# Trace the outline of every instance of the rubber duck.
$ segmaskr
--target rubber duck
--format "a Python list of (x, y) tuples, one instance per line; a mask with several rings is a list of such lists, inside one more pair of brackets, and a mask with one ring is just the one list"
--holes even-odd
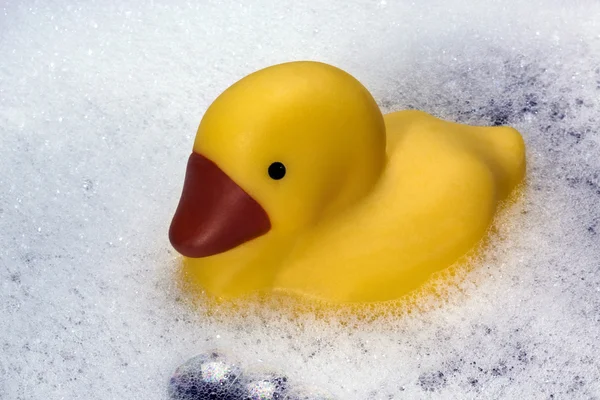
[(524, 139), (516, 129), (504, 126), (491, 127), (471, 126), (445, 121), (421, 111), (405, 110), (383, 115), (372, 95), (355, 77), (333, 65), (312, 61), (296, 61), (271, 66), (247, 75), (224, 91), (207, 109), (201, 121), (188, 162), (182, 193), (168, 233), (172, 246), (182, 254), (186, 280), (219, 299), (231, 299), (254, 292), (284, 292), (335, 303), (365, 303), (395, 300), (417, 289), (434, 274), (449, 267), (475, 247), (486, 235), (501, 202), (507, 199), (524, 178), (526, 164)]

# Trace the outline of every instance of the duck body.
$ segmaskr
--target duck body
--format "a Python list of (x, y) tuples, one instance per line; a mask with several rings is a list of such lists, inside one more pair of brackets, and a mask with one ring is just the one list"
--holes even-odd
[[(170, 240), (184, 256), (184, 275), (189, 282), (218, 297), (231, 298), (255, 291), (275, 291), (291, 292), (335, 303), (375, 302), (397, 299), (421, 286), (434, 273), (447, 268), (475, 247), (485, 235), (502, 200), (506, 199), (523, 178), (525, 171), (525, 147), (521, 135), (510, 127), (475, 127), (444, 121), (420, 111), (399, 111), (383, 116), (369, 92), (351, 76), (335, 67), (315, 62), (297, 62), (275, 65), (250, 75), (226, 90), (208, 109), (200, 125), (186, 175), (183, 193), (170, 230)], [(207, 179), (204, 167), (196, 168), (193, 160), (204, 162), (216, 177)]]

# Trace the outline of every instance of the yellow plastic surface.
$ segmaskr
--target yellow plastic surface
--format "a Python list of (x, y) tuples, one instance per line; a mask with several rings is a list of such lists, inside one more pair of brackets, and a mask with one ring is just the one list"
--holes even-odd
[[(354, 78), (340, 69), (318, 62), (293, 62), (273, 66), (251, 74), (230, 87), (209, 108), (200, 123), (193, 150), (208, 157), (263, 207), (271, 220), (272, 228), (268, 233), (226, 252), (204, 258), (185, 258), (184, 275), (189, 282), (218, 297), (229, 298), (259, 290), (292, 292), (336, 303), (381, 301), (396, 299), (419, 287), (435, 272), (445, 269), (478, 244), (487, 232), (498, 206), (523, 179), (525, 171), (525, 147), (521, 135), (510, 127), (474, 127), (443, 121), (421, 111), (400, 111), (383, 116), (369, 92)], [(274, 160), (284, 162), (288, 173), (282, 180), (272, 180), (265, 171)]]

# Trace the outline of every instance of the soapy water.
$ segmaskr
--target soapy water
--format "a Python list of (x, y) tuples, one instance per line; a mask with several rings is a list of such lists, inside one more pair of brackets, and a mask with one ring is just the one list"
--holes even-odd
[[(232, 2), (199, 3), (154, 1), (148, 4), (110, 1), (76, 6), (69, 2), (14, 2), (0, 5), (0, 222), (0, 348), (0, 399), (168, 399), (171, 375), (190, 358), (219, 349), (235, 356), (240, 373), (254, 376), (257, 364), (288, 380), (290, 390), (304, 385), (342, 399), (457, 398), (593, 398), (600, 395), (600, 250), (600, 113), (600, 40), (597, 23), (600, 7), (596, 2), (416, 2), (255, 2), (251, 5)], [(166, 232), (180, 192), (191, 143), (203, 111), (223, 89), (248, 73), (271, 64), (298, 59), (317, 59), (343, 68), (365, 83), (385, 112), (414, 107), (453, 121), (484, 125), (509, 124), (522, 132), (528, 147), (528, 176), (522, 200), (501, 213), (489, 247), (471, 269), (440, 290), (443, 295), (409, 314), (380, 309), (377, 317), (362, 319), (340, 314), (324, 317), (309, 313), (295, 316), (258, 304), (228, 317), (191, 307), (172, 279), (179, 258), (169, 245)]]

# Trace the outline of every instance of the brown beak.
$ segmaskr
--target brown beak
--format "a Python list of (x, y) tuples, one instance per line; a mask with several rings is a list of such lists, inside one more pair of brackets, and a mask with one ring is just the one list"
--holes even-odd
[(248, 194), (221, 170), (217, 165), (207, 158), (194, 152), (189, 157), (182, 194), (169, 230), (169, 238), (172, 245), (178, 252), (187, 257), (197, 258), (206, 257), (225, 252), (242, 244), (265, 234), (270, 230), (271, 224), (268, 216), (264, 209)]

